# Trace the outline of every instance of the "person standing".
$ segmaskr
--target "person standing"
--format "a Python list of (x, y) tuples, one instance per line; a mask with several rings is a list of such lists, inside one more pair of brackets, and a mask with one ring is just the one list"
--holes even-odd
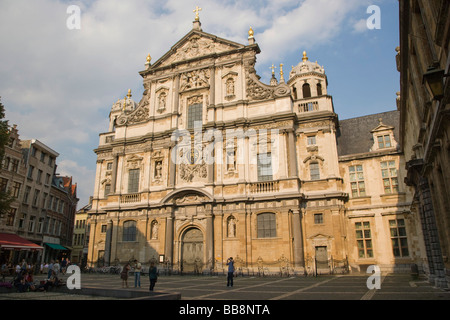
[(124, 288), (126, 284), (127, 289), (128, 287), (128, 273), (131, 268), (129, 263), (127, 263), (123, 268), (121, 274), (122, 284), (122, 288)]
[(150, 288), (149, 287), (150, 291), (154, 291), (153, 290), (157, 281), (157, 268), (154, 264), (154, 262), (151, 262), (149, 270)]
[(135, 283), (135, 287), (139, 286), (140, 288), (141, 286), (140, 278), (142, 266), (140, 262), (136, 260), (134, 260), (134, 269)]
[(234, 267), (234, 261), (232, 257), (230, 257), (227, 261), (228, 270), (227, 283), (227, 287), (233, 287), (233, 281)]

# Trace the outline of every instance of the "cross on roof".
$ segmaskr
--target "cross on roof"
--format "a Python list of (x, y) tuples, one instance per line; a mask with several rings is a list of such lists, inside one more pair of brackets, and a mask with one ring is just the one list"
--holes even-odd
[(198, 7), (197, 5), (195, 10), (193, 10), (193, 11), (195, 14), (196, 12), (195, 21), (199, 21), (199, 11), (202, 11), (202, 8)]

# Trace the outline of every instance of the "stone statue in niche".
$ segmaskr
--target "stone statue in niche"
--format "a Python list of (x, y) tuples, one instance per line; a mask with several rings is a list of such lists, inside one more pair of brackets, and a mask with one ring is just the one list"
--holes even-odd
[(155, 167), (154, 178), (161, 178), (162, 176), (162, 161), (156, 161), (155, 163)]
[(151, 239), (153, 240), (158, 239), (158, 232), (159, 226), (157, 221), (156, 220), (152, 222), (151, 227)]
[(227, 96), (233, 96), (235, 93), (234, 80), (231, 78), (229, 78), (226, 83), (226, 90)]
[(234, 217), (232, 216), (228, 218), (228, 237), (232, 238), (236, 236), (236, 222)]
[(158, 112), (162, 112), (166, 110), (166, 100), (167, 96), (165, 92), (163, 92), (159, 95), (158, 100)]

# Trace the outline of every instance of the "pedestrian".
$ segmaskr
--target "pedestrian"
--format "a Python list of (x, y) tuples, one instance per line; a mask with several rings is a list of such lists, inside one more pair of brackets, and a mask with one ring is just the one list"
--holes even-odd
[(150, 288), (149, 287), (150, 291), (154, 291), (153, 290), (157, 281), (157, 268), (154, 263), (155, 262), (151, 262), (149, 270)]
[(227, 287), (233, 287), (233, 283), (234, 265), (234, 261), (232, 257), (231, 257), (227, 260), (228, 270), (227, 283)]
[(53, 271), (53, 266), (54, 262), (52, 259), (50, 263), (48, 266), (47, 279), (50, 279), (51, 276)]
[(121, 274), (122, 284), (122, 288), (124, 288), (126, 284), (127, 289), (128, 287), (128, 281), (127, 283), (128, 277), (128, 273), (131, 268), (129, 263), (127, 263), (123, 268)]
[(61, 263), (61, 271), (64, 276), (66, 272), (67, 261), (66, 258), (63, 258), (62, 262)]
[(141, 286), (140, 278), (142, 266), (140, 262), (136, 260), (134, 260), (134, 269), (135, 283), (135, 287), (139, 286), (140, 288)]
[(59, 259), (58, 261), (57, 259), (53, 265), (53, 268), (52, 268), (55, 273), (56, 277), (59, 273), (61, 268), (59, 263)]

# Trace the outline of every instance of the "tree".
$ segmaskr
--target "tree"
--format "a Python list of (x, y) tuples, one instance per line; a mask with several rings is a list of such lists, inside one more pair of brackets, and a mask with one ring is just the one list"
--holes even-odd
[[(9, 141), (9, 128), (8, 121), (4, 120), (5, 116), (5, 109), (1, 101), (1, 96), (0, 99), (0, 165), (2, 165), (5, 154), (5, 147)], [(0, 190), (0, 217), (9, 212), (11, 208), (11, 204), (14, 200), (14, 197), (11, 196), (8, 190)]]

